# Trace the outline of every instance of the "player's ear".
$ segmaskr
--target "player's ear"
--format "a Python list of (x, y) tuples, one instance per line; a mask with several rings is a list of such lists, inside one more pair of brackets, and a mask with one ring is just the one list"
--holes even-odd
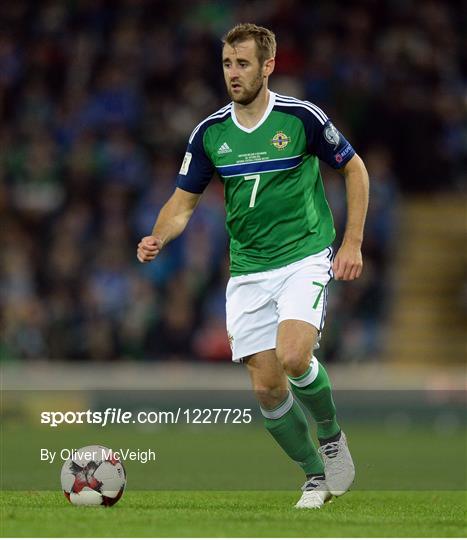
[(271, 59), (266, 60), (263, 65), (263, 74), (266, 78), (267, 77), (273, 73), (275, 65), (275, 59), (273, 58), (269, 58)]

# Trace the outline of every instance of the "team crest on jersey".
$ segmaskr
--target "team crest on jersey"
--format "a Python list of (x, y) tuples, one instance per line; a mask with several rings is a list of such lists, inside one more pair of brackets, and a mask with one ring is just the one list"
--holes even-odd
[(274, 135), (274, 136), (271, 141), (272, 144), (276, 149), (281, 150), (285, 148), (291, 140), (284, 132), (280, 131)]

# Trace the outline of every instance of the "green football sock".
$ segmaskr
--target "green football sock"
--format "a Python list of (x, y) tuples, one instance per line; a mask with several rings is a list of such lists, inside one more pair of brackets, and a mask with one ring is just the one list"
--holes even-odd
[(340, 427), (336, 420), (336, 408), (332, 397), (331, 384), (327, 373), (324, 367), (313, 357), (309, 367), (305, 373), (298, 377), (288, 377), (291, 383), (291, 387), (294, 393), (310, 412), (317, 423), (317, 435), (320, 440), (332, 438), (340, 432)]
[(304, 471), (306, 475), (324, 473), (324, 466), (321, 457), (317, 452), (310, 435), (308, 423), (304, 413), (299, 404), (295, 401), (291, 392), (289, 392), (287, 398), (279, 406), (272, 410), (261, 409), (264, 419), (264, 425), (269, 432), (290, 458), (298, 464)]

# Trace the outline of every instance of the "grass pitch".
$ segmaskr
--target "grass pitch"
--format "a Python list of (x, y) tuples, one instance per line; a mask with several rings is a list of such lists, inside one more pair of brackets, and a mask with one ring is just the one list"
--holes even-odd
[[(0, 441), (0, 490), (53, 491), (60, 488), (60, 472), (63, 462), (57, 458), (53, 464), (40, 460), (40, 448), (48, 448), (58, 452), (63, 448), (78, 448), (92, 444), (101, 444), (115, 450), (123, 446), (142, 449), (151, 448), (156, 451), (156, 460), (143, 464), (137, 461), (125, 461), (129, 493), (141, 490), (146, 492), (177, 491), (295, 491), (303, 482), (303, 472), (285, 454), (261, 425), (241, 426), (205, 426), (195, 429), (168, 426), (157, 431), (142, 431), (117, 426), (107, 429), (85, 426), (71, 426), (67, 429), (38, 428), (18, 423), (2, 425)], [(346, 428), (357, 473), (353, 490), (358, 491), (462, 491), (467, 489), (467, 448), (464, 433), (460, 431), (442, 435), (426, 426), (417, 427), (402, 435), (383, 426), (351, 424)], [(444, 467), (437, 466), (441, 455), (444, 463), (457, 465)]]
[[(66, 426), (55, 429), (37, 425), (38, 411), (33, 410), (32, 422), (12, 410), (11, 418), (3, 423), (0, 433), (0, 535), (14, 537), (408, 537), (467, 537), (466, 516), (466, 442), (464, 429), (441, 430), (434, 422), (419, 422), (403, 432), (381, 420), (367, 424), (345, 424), (357, 470), (357, 477), (353, 491), (318, 510), (297, 510), (293, 508), (300, 495), (298, 488), (303, 481), (303, 473), (283, 452), (259, 423), (248, 426), (160, 426), (156, 429), (142, 429), (137, 426)], [(40, 460), (40, 449), (78, 448), (91, 444), (103, 444), (111, 448), (153, 448), (156, 452), (156, 460), (145, 464), (127, 460), (128, 490), (114, 507), (74, 507), (68, 503), (59, 488), (61, 460), (50, 463)], [(60, 408), (74, 410), (67, 402)]]
[(464, 492), (393, 492), (355, 491), (333, 501), (320, 510), (297, 510), (292, 507), (299, 496), (299, 492), (283, 491), (203, 491), (151, 491), (127, 492), (116, 506), (110, 508), (98, 507), (72, 507), (60, 492), (31, 492), (10, 491), (1, 493), (1, 535), (12, 537), (204, 537), (208, 536), (245, 537), (382, 537), (461, 537), (467, 535)]

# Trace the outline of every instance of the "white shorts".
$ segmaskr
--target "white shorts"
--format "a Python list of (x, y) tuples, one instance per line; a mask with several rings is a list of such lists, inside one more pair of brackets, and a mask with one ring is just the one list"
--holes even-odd
[(227, 301), (226, 308), (227, 330), (232, 350), (232, 358), (234, 362), (241, 362), (243, 358), (258, 352), (276, 348), (276, 337), (279, 323), (284, 320), (301, 320), (309, 323), (322, 332), (326, 312), (327, 286), (332, 277), (332, 248), (328, 247), (321, 252), (280, 268), (241, 276), (231, 277), (228, 283), (226, 294)]

